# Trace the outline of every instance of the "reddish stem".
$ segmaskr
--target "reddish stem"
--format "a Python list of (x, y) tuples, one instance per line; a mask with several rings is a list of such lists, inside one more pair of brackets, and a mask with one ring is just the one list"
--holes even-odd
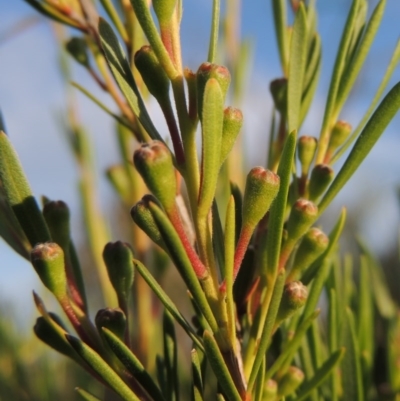
[[(240, 269), (243, 260), (245, 255), (255, 227), (247, 226), (243, 226), (241, 230), (238, 242), (236, 248), (234, 257), (233, 278), (233, 282), (235, 281)], [(220, 286), (220, 291), (226, 291), (226, 281), (224, 280)]]
[(168, 214), (169, 218), (175, 229), (178, 235), (185, 250), (194, 270), (196, 275), (200, 280), (204, 278), (207, 274), (207, 270), (206, 268), (193, 248), (188, 238), (182, 223), (177, 207), (175, 206), (172, 212)]

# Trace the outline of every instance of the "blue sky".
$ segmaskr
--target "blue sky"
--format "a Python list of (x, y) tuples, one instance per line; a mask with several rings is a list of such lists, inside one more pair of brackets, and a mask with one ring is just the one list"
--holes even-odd
[[(53, 199), (62, 199), (70, 205), (73, 215), (73, 236), (81, 239), (77, 192), (77, 173), (71, 156), (57, 127), (57, 115), (63, 112), (64, 86), (57, 68), (58, 57), (50, 26), (43, 22), (7, 41), (1, 41), (2, 36), (17, 22), (36, 13), (22, 1), (0, 0), (0, 12), (2, 23), (0, 29), (0, 104), (6, 123), (8, 133), (19, 155), (36, 196), (45, 195)], [(399, 212), (395, 197), (395, 185), (400, 185), (400, 138), (399, 133), (400, 119), (398, 115), (360, 170), (350, 182), (332, 208), (335, 213), (344, 203), (361, 219), (360, 228), (374, 250), (383, 251), (394, 242), (399, 223)], [(243, 2), (242, 14), (243, 18), (242, 34), (254, 42), (254, 60), (244, 108), (247, 156), (251, 154), (252, 164), (264, 163), (265, 132), (268, 125), (270, 105), (268, 86), (270, 80), (280, 75), (269, 5), (268, 1), (248, 0)], [(378, 85), (399, 35), (400, 4), (399, 0), (388, 0), (384, 20), (357, 86), (358, 94), (352, 98), (343, 116), (356, 125)], [(313, 117), (307, 121), (302, 134), (318, 135), (325, 99), (325, 94), (341, 30), (350, 0), (319, 0), (318, 7), (320, 11), (319, 28), (323, 44), (323, 71), (312, 113)], [(31, 290), (42, 290), (31, 266), (9, 250), (0, 239), (0, 303), (6, 300), (14, 305), (18, 315), (30, 315), (32, 311)], [(194, 69), (206, 58), (211, 0), (184, 0), (183, 37), (184, 62)], [(76, 96), (83, 109), (80, 114), (83, 122), (89, 129), (96, 144), (96, 159), (101, 170), (115, 162), (117, 157), (112, 134), (112, 122), (97, 107), (80, 96)], [(100, 180), (102, 205), (108, 205), (113, 199), (104, 180)], [(81, 83), (89, 82), (84, 71), (78, 67), (74, 69), (74, 78)], [(368, 199), (367, 211), (357, 208), (357, 199)], [(392, 85), (400, 80), (400, 70), (398, 67), (392, 80)], [(158, 120), (160, 113), (156, 107), (150, 108)], [(88, 85), (91, 90), (96, 91), (96, 87)]]

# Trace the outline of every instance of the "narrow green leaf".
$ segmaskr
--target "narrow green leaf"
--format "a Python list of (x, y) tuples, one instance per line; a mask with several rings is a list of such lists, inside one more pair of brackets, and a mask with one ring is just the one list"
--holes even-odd
[(192, 370), (192, 401), (204, 401), (203, 394), (203, 381), (200, 361), (199, 358), (198, 352), (195, 348), (191, 350)]
[(126, 401), (141, 401), (110, 366), (90, 347), (75, 337), (68, 335), (66, 335), (67, 340), (84, 361), (86, 361), (91, 368), (119, 395)]
[(400, 316), (398, 311), (396, 315), (390, 320), (387, 335), (387, 344), (388, 348), (387, 353), (387, 358), (388, 380), (391, 389), (398, 394), (400, 391), (400, 376), (399, 365), (398, 361), (400, 360), (400, 349), (399, 345), (400, 339)]
[(202, 164), (200, 190), (198, 204), (198, 214), (199, 218), (206, 218), (210, 210), (215, 194), (219, 174), (221, 145), (223, 122), (223, 95), (218, 81), (213, 78), (209, 78), (205, 86), (203, 99), (202, 118)]
[(88, 401), (101, 401), (101, 400), (93, 395), (87, 391), (81, 388), (77, 387), (76, 389), (75, 387), (75, 391), (80, 395), (83, 400)]
[(229, 328), (228, 328), (233, 344), (236, 337), (236, 317), (234, 300), (233, 295), (233, 279), (235, 244), (235, 201), (232, 195), (229, 200), (226, 214), (224, 246), (225, 254), (225, 276), (224, 274), (226, 285), (226, 299)]
[(168, 310), (178, 323), (190, 337), (201, 350), (203, 347), (193, 328), (189, 324), (176, 306), (147, 269), (141, 262), (135, 259), (134, 262), (135, 268), (147, 283), (152, 290), (167, 310)]
[(380, 315), (387, 319), (391, 319), (395, 317), (396, 313), (396, 306), (390, 294), (388, 286), (383, 272), (381, 267), (378, 262), (374, 257), (365, 244), (358, 238), (358, 244), (365, 255), (367, 259), (369, 268), (370, 269), (371, 283), (373, 283), (372, 288), (375, 303)]
[(345, 65), (346, 57), (356, 21), (359, 8), (360, 0), (353, 0), (343, 32), (339, 46), (339, 49), (336, 58), (331, 80), (323, 121), (319, 141), (316, 159), (316, 164), (322, 164), (329, 141), (330, 130), (332, 125), (335, 121), (332, 121), (332, 116), (340, 83)]
[(315, 373), (313, 378), (303, 383), (301, 387), (297, 393), (296, 401), (301, 401), (307, 398), (307, 397), (314, 389), (318, 389), (319, 387), (329, 376), (342, 359), (345, 353), (345, 349), (341, 348), (332, 354), (325, 362)]
[(193, 267), (189, 259), (181, 241), (172, 224), (168, 218), (160, 208), (155, 204), (150, 202), (149, 207), (164, 240), (170, 256), (187, 286), (193, 297), (198, 304), (200, 309), (210, 325), (211, 328), (215, 333), (218, 329), (217, 323), (206, 298), (202, 288), (196, 275)]
[(342, 327), (342, 342), (346, 350), (346, 352), (341, 364), (341, 371), (343, 391), (343, 395), (342, 397), (343, 401), (365, 401), (362, 383), (362, 375), (360, 361), (360, 355), (356, 336), (354, 319), (352, 311), (348, 308), (346, 310), (346, 318)]
[(51, 240), (50, 234), (44, 219), (36, 201), (32, 194), (29, 184), (18, 159), (18, 157), (7, 136), (3, 131), (0, 131), (0, 180), (2, 184), (3, 193), (6, 197), (7, 201), (15, 215), (19, 223), (30, 243), (33, 246), (39, 243), (44, 243)]
[(150, 11), (148, 4), (146, 0), (130, 0), (135, 13), (137, 19), (139, 23), (158, 59), (160, 63), (163, 67), (169, 78), (172, 80), (177, 77), (177, 72), (165, 48), (152, 17)]
[(253, 400), (256, 401), (262, 401), (263, 399), (265, 380), (266, 361), (265, 355), (262, 362), (262, 363), (258, 372), (258, 375), (255, 382), (254, 389), (254, 396)]
[(332, 200), (354, 173), (370, 151), (374, 145), (398, 111), (400, 107), (400, 82), (398, 82), (385, 97), (380, 104), (364, 128), (352, 149), (343, 166), (328, 189), (318, 206), (320, 216)]
[(365, 255), (361, 255), (361, 259), (359, 275), (358, 307), (357, 310), (357, 335), (360, 351), (363, 356), (364, 366), (364, 378), (370, 375), (373, 364), (374, 354), (374, 335), (373, 337), (375, 321), (374, 317), (375, 311), (373, 307), (373, 294), (371, 274), (368, 264), (368, 260)]
[(122, 20), (114, 6), (113, 2), (110, 0), (99, 0), (107, 14), (115, 26), (125, 43), (128, 43), (128, 39), (129, 40), (127, 31), (122, 21)]
[(354, 131), (350, 136), (345, 143), (334, 156), (331, 161), (332, 164), (336, 162), (344, 153), (354, 141), (358, 136), (368, 120), (375, 109), (378, 102), (382, 95), (400, 60), (400, 40), (398, 40), (393, 53), (391, 59), (387, 68), (384, 76), (374, 96), (374, 97), (362, 119), (359, 123)]
[(289, 53), (289, 44), (287, 32), (288, 30), (286, 17), (287, 13), (286, 8), (286, 0), (273, 0), (272, 2), (274, 21), (276, 37), (278, 42), (278, 47), (281, 64), (284, 75), (288, 75)]
[(251, 372), (248, 383), (248, 389), (249, 393), (252, 390), (258, 375), (260, 367), (261, 367), (269, 344), (271, 340), (271, 337), (279, 308), (280, 303), (284, 286), (286, 274), (284, 268), (278, 272), (278, 273), (275, 285), (269, 307), (268, 312), (262, 332), (257, 352)]
[(204, 330), (203, 339), (205, 351), (209, 362), (217, 378), (219, 384), (230, 401), (241, 401), (241, 398), (236, 388), (226, 364), (223, 357), (213, 336), (208, 330)]
[(282, 235), (286, 209), (287, 201), (296, 145), (296, 131), (292, 131), (289, 135), (286, 140), (279, 165), (277, 173), (280, 178), (280, 188), (278, 194), (273, 203), (270, 210), (270, 215), (268, 229), (270, 235), (267, 236), (267, 242), (262, 255), (261, 276), (274, 277), (277, 271), (280, 252)]
[(131, 125), (123, 118), (115, 114), (103, 103), (96, 97), (86, 89), (84, 87), (77, 83), (72, 81), (70, 84), (81, 92), (96, 104), (104, 111), (118, 122), (126, 127), (130, 129), (132, 129)]
[(110, 347), (115, 354), (123, 364), (154, 400), (155, 401), (164, 401), (165, 399), (156, 384), (146, 370), (139, 360), (123, 342), (113, 333), (108, 329), (103, 327), (102, 329), (104, 336)]
[(303, 123), (313, 99), (318, 84), (321, 68), (321, 43), (319, 35), (315, 35), (314, 48), (311, 58), (307, 64), (307, 74), (305, 79), (301, 104), (300, 118), (299, 125)]
[(212, 17), (210, 37), (209, 44), (208, 58), (207, 62), (214, 63), (215, 61), (217, 49), (218, 41), (219, 21), (220, 17), (220, 0), (213, 0), (213, 6)]
[[(338, 306), (336, 292), (335, 288), (331, 288), (329, 292), (329, 299), (328, 306), (329, 304), (328, 317), (328, 348), (330, 353), (333, 353), (336, 348), (337, 350), (339, 333), (338, 324), (338, 318), (337, 313)], [(338, 393), (338, 389), (340, 381), (339, 373), (337, 369), (335, 369), (332, 375), (331, 380), (331, 401), (338, 401), (339, 397)]]
[(311, 325), (313, 321), (317, 318), (320, 312), (319, 310), (316, 310), (301, 323), (297, 329), (293, 338), (287, 343), (285, 348), (273, 364), (266, 372), (265, 380), (271, 379), (280, 368), (285, 364), (289, 364), (292, 360), (301, 344), (302, 341), (305, 334)]
[(26, 259), (30, 261), (30, 256), (31, 246), (8, 202), (6, 196), (4, 192), (2, 183), (0, 178), (0, 235), (9, 246), (21, 256)]
[(288, 82), (288, 104), (287, 108), (288, 130), (290, 132), (299, 128), (304, 76), (307, 57), (307, 19), (304, 3), (299, 3), (300, 6), (296, 14), (291, 40)]
[(165, 364), (167, 381), (168, 389), (167, 399), (174, 401), (179, 401), (179, 385), (178, 376), (177, 353), (177, 341), (173, 322), (172, 317), (166, 309), (163, 317), (163, 330), (164, 360)]
[(224, 231), (223, 231), (219, 212), (217, 203), (215, 198), (212, 205), (212, 237), (214, 254), (220, 271), (221, 277), (225, 277), (225, 260)]
[(111, 27), (104, 19), (100, 18), (99, 23), (99, 32), (103, 50), (110, 68), (116, 80), (130, 107), (152, 139), (163, 140), (154, 125), (146, 109), (145, 105), (137, 87), (128, 61), (116, 36)]
[(364, 34), (359, 45), (353, 57), (346, 66), (341, 78), (340, 83), (335, 101), (335, 108), (334, 115), (338, 115), (343, 105), (347, 99), (356, 79), (357, 78), (371, 47), (376, 34), (380, 26), (386, 4), (386, 0), (381, 0), (377, 5), (369, 21)]

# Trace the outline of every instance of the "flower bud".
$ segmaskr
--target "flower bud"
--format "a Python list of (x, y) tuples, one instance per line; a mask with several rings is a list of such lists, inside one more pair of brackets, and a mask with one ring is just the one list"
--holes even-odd
[(146, 45), (138, 50), (135, 55), (134, 58), (135, 65), (139, 72), (148, 90), (157, 100), (161, 104), (169, 100), (169, 90), (170, 82), (168, 77), (158, 60), (154, 52), (150, 46)]
[(152, 214), (148, 207), (148, 204), (150, 200), (153, 202), (158, 203), (156, 199), (151, 195), (145, 195), (137, 204), (132, 207), (131, 212), (131, 216), (133, 220), (148, 236), (152, 241), (165, 250), (165, 244), (162, 238), (161, 234)]
[(103, 257), (111, 283), (117, 295), (120, 306), (125, 307), (131, 291), (131, 289), (133, 284), (134, 276), (133, 253), (129, 245), (120, 241), (114, 242), (115, 243), (109, 242), (105, 247), (103, 253)]
[(288, 318), (294, 314), (298, 310), (303, 307), (306, 301), (308, 296), (308, 292), (307, 287), (303, 285), (300, 281), (293, 281), (285, 285), (283, 293), (276, 320), (276, 324), (280, 324), (284, 320)]
[(88, 53), (87, 44), (84, 38), (78, 37), (73, 37), (65, 43), (65, 47), (67, 51), (78, 63), (87, 68), (91, 67), (90, 66), (89, 58)]
[(50, 322), (41, 316), (37, 319), (33, 329), (36, 336), (43, 342), (58, 352), (69, 357), (74, 358), (74, 352), (70, 345), (65, 338), (66, 329), (64, 327), (59, 317), (53, 313), (50, 312), (49, 315), (51, 319), (54, 323)]
[(221, 165), (223, 164), (233, 147), (237, 137), (243, 124), (243, 116), (242, 112), (238, 109), (231, 107), (227, 107), (224, 111), (223, 126), (221, 148), (221, 152), (220, 161)]
[(352, 130), (352, 126), (348, 123), (344, 121), (340, 120), (338, 121), (337, 121), (333, 128), (331, 132), (330, 137), (327, 153), (331, 154), (344, 143), (349, 136)]
[(262, 400), (267, 401), (275, 401), (277, 397), (278, 389), (277, 381), (270, 379), (265, 382), (263, 391), (263, 395)]
[(279, 111), (281, 115), (286, 116), (287, 110), (287, 88), (288, 82), (286, 78), (279, 78), (271, 81), (270, 86), (270, 91), (275, 104), (275, 108)]
[(171, 154), (169, 150), (162, 142), (154, 140), (147, 144), (143, 144), (139, 149), (135, 151), (133, 159), (136, 167), (149, 189), (161, 203), (168, 214), (175, 206), (175, 199), (177, 186), (176, 182), (175, 171)]
[(63, 298), (67, 295), (67, 284), (64, 263), (64, 254), (60, 246), (55, 243), (48, 242), (46, 243), (38, 244), (31, 250), (31, 261), (34, 268), (42, 282), (56, 297), (59, 300)]
[(216, 79), (220, 87), (222, 94), (222, 98), (225, 99), (230, 83), (231, 77), (229, 71), (226, 67), (213, 64), (206, 62), (201, 64), (197, 72), (197, 80), (198, 114), (201, 121), (202, 119), (202, 113), (204, 92), (207, 81), (211, 78)]
[(288, 370), (281, 378), (278, 383), (278, 397), (279, 399), (293, 393), (300, 385), (304, 379), (304, 373), (298, 368), (294, 366), (290, 366)]
[(105, 308), (98, 311), (95, 317), (95, 324), (101, 336), (103, 332), (102, 329), (104, 327), (108, 329), (120, 339), (124, 342), (124, 338), (126, 326), (126, 317), (123, 311), (119, 308)]
[(62, 201), (48, 201), (44, 206), (43, 211), (43, 215), (50, 232), (53, 241), (62, 247), (64, 252), (69, 249), (70, 237), (70, 212), (68, 207), (66, 203)]
[(313, 169), (311, 173), (309, 184), (308, 192), (310, 200), (315, 201), (319, 199), (319, 198), (325, 191), (331, 182), (334, 176), (334, 172), (332, 168), (325, 164), (317, 164)]
[(300, 198), (295, 203), (292, 208), (287, 224), (288, 236), (288, 240), (292, 241), (296, 241), (305, 234), (309, 228), (314, 222), (318, 215), (318, 209), (316, 205), (312, 202), (306, 199)]
[(278, 175), (269, 170), (267, 170), (262, 167), (256, 167), (251, 170), (247, 176), (242, 211), (242, 222), (243, 226), (251, 227), (255, 227), (262, 218), (267, 212), (278, 193), (280, 184), (280, 179)]
[(153, 0), (152, 2), (154, 10), (160, 24), (161, 25), (165, 25), (169, 23), (172, 17), (172, 15), (175, 9), (176, 4), (177, 0)]
[(307, 175), (311, 164), (314, 158), (317, 147), (317, 138), (310, 136), (301, 136), (298, 141), (297, 149), (298, 151), (298, 157), (301, 164), (302, 175), (305, 176)]
[(300, 244), (298, 249), (294, 260), (292, 269), (288, 276), (287, 281), (290, 281), (298, 279), (303, 271), (313, 263), (326, 249), (329, 243), (329, 239), (326, 234), (319, 229), (315, 227), (313, 227), (305, 234)]

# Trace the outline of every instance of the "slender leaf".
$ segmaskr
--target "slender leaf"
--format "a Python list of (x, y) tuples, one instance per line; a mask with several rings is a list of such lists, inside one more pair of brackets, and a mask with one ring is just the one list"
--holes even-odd
[(93, 395), (87, 391), (81, 388), (77, 387), (76, 389), (75, 387), (75, 391), (80, 395), (83, 400), (88, 401), (101, 401), (101, 400)]
[(213, 63), (215, 62), (216, 55), (218, 42), (219, 20), (220, 16), (220, 0), (213, 0), (213, 6), (212, 17), (210, 37), (209, 45), (208, 58), (208, 62)]
[(367, 259), (370, 272), (372, 286), (372, 290), (374, 295), (374, 300), (378, 310), (381, 316), (387, 319), (391, 319), (395, 317), (396, 313), (396, 306), (390, 294), (387, 282), (380, 266), (378, 262), (374, 257), (365, 244), (358, 238), (358, 243), (362, 251)]
[(2, 191), (6, 198), (13, 212), (30, 243), (33, 246), (39, 243), (43, 243), (51, 240), (50, 234), (42, 214), (35, 199), (32, 194), (29, 184), (18, 159), (18, 157), (7, 136), (3, 131), (0, 131), (0, 180), (2, 183)]
[(205, 86), (203, 106), (202, 111), (203, 115), (202, 122), (202, 165), (200, 189), (198, 204), (198, 216), (202, 219), (206, 218), (210, 210), (215, 194), (219, 174), (221, 146), (223, 122), (223, 97), (220, 85), (216, 79), (212, 78), (207, 81)]
[(157, 386), (140, 361), (122, 341), (111, 331), (104, 327), (102, 329), (104, 336), (110, 347), (115, 354), (123, 364), (154, 400), (155, 401), (164, 401), (165, 399)]
[(137, 87), (128, 61), (117, 38), (110, 25), (105, 20), (100, 18), (99, 23), (99, 32), (103, 50), (110, 68), (121, 90), (125, 96), (128, 103), (132, 110), (152, 139), (163, 141), (160, 135), (156, 129), (146, 109), (145, 105)]
[(192, 401), (204, 401), (203, 394), (203, 381), (200, 361), (199, 358), (198, 352), (195, 348), (191, 350), (192, 370)]
[(202, 345), (194, 330), (186, 320), (179, 310), (168, 296), (160, 286), (151, 274), (143, 264), (137, 260), (134, 260), (135, 268), (147, 283), (167, 310), (168, 310), (178, 323), (191, 338), (200, 349), (204, 349)]
[(280, 178), (280, 188), (278, 194), (271, 207), (270, 212), (270, 216), (268, 228), (270, 235), (268, 235), (265, 250), (263, 253), (262, 258), (261, 275), (273, 277), (277, 271), (279, 257), (281, 245), (281, 241), (285, 216), (288, 195), (296, 144), (296, 131), (292, 131), (289, 135), (286, 140), (277, 172)]
[(353, 314), (349, 308), (346, 309), (346, 317), (342, 329), (342, 342), (346, 349), (346, 353), (342, 361), (341, 368), (342, 375), (343, 397), (342, 396), (343, 401), (365, 401), (362, 383), (362, 375), (360, 361), (360, 355), (357, 341)]
[(282, 68), (284, 75), (288, 75), (289, 46), (287, 31), (288, 29), (287, 26), (286, 13), (287, 15), (286, 6), (286, 0), (273, 0), (272, 2), (274, 21), (276, 36), (278, 43), (279, 54)]
[(165, 309), (163, 319), (163, 331), (164, 353), (164, 360), (165, 364), (167, 381), (168, 391), (166, 395), (168, 400), (173, 401), (179, 401), (179, 385), (178, 376), (177, 353), (177, 341), (173, 321), (171, 316), (167, 310)]
[(283, 365), (291, 362), (298, 349), (300, 346), (304, 336), (314, 320), (318, 317), (320, 311), (316, 310), (301, 323), (297, 329), (295, 333), (293, 338), (287, 343), (285, 348), (273, 364), (266, 372), (265, 380), (271, 379), (279, 370)]
[(357, 17), (359, 6), (361, 0), (353, 0), (342, 35), (338, 52), (336, 58), (329, 89), (326, 107), (323, 120), (316, 158), (316, 164), (322, 164), (329, 141), (330, 130), (332, 125), (335, 121), (332, 121), (332, 116), (340, 83), (345, 65), (346, 58)]
[(305, 69), (307, 57), (307, 19), (304, 4), (300, 2), (300, 6), (297, 12), (294, 24), (291, 41), (288, 82), (288, 104), (287, 108), (288, 130), (290, 132), (299, 128), (300, 120), (301, 106)]
[(398, 111), (400, 107), (400, 82), (398, 82), (385, 97), (380, 104), (364, 128), (349, 155), (344, 164), (320, 202), (318, 206), (319, 214), (323, 212), (332, 200), (354, 173), (370, 151), (374, 145)]
[(248, 384), (248, 391), (252, 390), (258, 375), (259, 370), (262, 365), (268, 346), (270, 342), (273, 329), (276, 321), (276, 317), (278, 312), (284, 286), (285, 278), (286, 274), (284, 268), (278, 272), (278, 273), (267, 315), (262, 333), (260, 340), (259, 345), (257, 352), (251, 372)]
[(135, 13), (137, 19), (139, 23), (158, 59), (170, 79), (176, 78), (177, 72), (165, 48), (152, 17), (150, 11), (148, 3), (146, 0), (130, 0)]
[(365, 32), (357, 49), (355, 54), (346, 66), (341, 79), (335, 102), (335, 110), (334, 114), (338, 115), (352, 88), (356, 79), (357, 78), (374, 39), (377, 32), (380, 26), (386, 4), (386, 0), (381, 0), (377, 5), (365, 30)]
[(95, 351), (86, 344), (75, 337), (68, 335), (66, 335), (67, 340), (84, 361), (86, 361), (91, 368), (119, 395), (126, 401), (141, 401), (110, 366)]
[(326, 361), (316, 372), (313, 378), (303, 383), (301, 387), (297, 393), (296, 401), (301, 401), (307, 398), (307, 397), (314, 389), (318, 389), (319, 387), (329, 376), (342, 359), (345, 353), (345, 349), (341, 348), (332, 354)]
[(209, 362), (217, 378), (219, 384), (230, 401), (241, 401), (241, 398), (236, 388), (226, 364), (217, 344), (212, 334), (208, 330), (204, 330), (203, 339), (205, 351)]
[(374, 96), (374, 97), (362, 119), (359, 123), (354, 131), (350, 136), (345, 143), (334, 156), (331, 161), (331, 163), (336, 162), (344, 153), (354, 141), (358, 136), (368, 120), (375, 109), (378, 102), (382, 95), (400, 60), (400, 40), (398, 40), (393, 53), (391, 59), (387, 68), (384, 76)]

